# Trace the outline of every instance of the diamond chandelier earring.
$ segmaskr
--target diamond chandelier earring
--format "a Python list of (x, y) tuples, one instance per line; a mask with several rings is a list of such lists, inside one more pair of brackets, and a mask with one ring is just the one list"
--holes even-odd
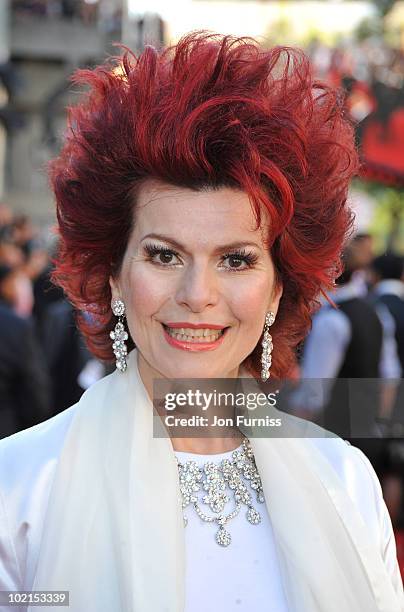
[(114, 330), (110, 332), (110, 337), (113, 341), (112, 347), (116, 360), (116, 368), (123, 373), (127, 367), (127, 363), (126, 359), (127, 353), (127, 347), (125, 342), (128, 338), (128, 334), (125, 330), (124, 324), (125, 308), (125, 303), (120, 299), (118, 298), (113, 300), (112, 305), (112, 310), (114, 315), (118, 316), (118, 321), (115, 326)]
[(270, 376), (270, 368), (272, 363), (272, 359), (271, 354), (273, 348), (272, 337), (269, 332), (269, 327), (274, 323), (275, 319), (275, 314), (271, 311), (266, 314), (262, 343), (262, 348), (261, 365), (262, 363), (261, 379), (265, 382)]

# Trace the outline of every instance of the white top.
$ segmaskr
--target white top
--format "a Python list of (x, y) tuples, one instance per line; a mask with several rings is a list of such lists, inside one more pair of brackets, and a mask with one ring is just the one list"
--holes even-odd
[[(41, 538), (44, 527), (44, 517), (56, 466), (76, 405), (44, 422), (0, 441), (0, 590), (32, 590)], [(208, 597), (210, 610), (220, 612), (257, 611), (270, 608), (273, 612), (286, 612), (268, 515), (264, 510), (264, 504), (258, 504), (264, 519), (260, 525), (252, 525), (241, 515), (232, 520), (228, 527), (234, 540), (228, 548), (222, 548), (214, 541), (214, 527), (188, 512), (189, 524), (185, 529), (187, 542), (187, 568), (196, 568), (190, 575), (200, 577), (187, 582), (187, 612), (205, 610)], [(312, 438), (313, 442), (332, 466), (358, 509), (368, 529), (369, 537), (376, 543), (396, 591), (401, 581), (398, 571), (395, 542), (390, 519), (382, 495), (380, 484), (369, 461), (360, 450), (347, 444), (335, 445), (332, 438)], [(239, 571), (236, 575), (227, 576), (225, 559), (237, 555)], [(285, 512), (293, 514), (291, 520), (299, 521), (299, 508), (285, 508)], [(27, 608), (12, 607), (15, 612), (21, 612)], [(204, 463), (207, 456), (199, 456)]]
[[(185, 531), (186, 555), (186, 599), (185, 612), (205, 612), (207, 608), (213, 612), (248, 612), (266, 610), (270, 601), (271, 612), (287, 612), (288, 609), (282, 587), (271, 523), (265, 503), (257, 503), (255, 494), (248, 485), (247, 490), (252, 494), (253, 506), (261, 514), (261, 522), (255, 525), (248, 522), (245, 516), (247, 508), (244, 504), (238, 514), (224, 526), (231, 535), (231, 544), (223, 548), (214, 539), (219, 526), (202, 520), (191, 505), (184, 509), (184, 515), (189, 519)], [(175, 454), (180, 462), (195, 461), (200, 467), (209, 461), (219, 464), (224, 459), (232, 459), (232, 451), (219, 454), (200, 454), (176, 451)], [(226, 504), (223, 514), (229, 514), (234, 508), (234, 503), (230, 488), (226, 487), (231, 501)], [(205, 505), (199, 506), (209, 516), (213, 515), (211, 509)], [(207, 606), (207, 594), (210, 599)]]

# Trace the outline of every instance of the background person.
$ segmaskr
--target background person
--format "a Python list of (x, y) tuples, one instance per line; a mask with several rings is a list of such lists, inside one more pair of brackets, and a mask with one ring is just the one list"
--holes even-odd
[[(24, 295), (26, 288), (24, 281), (22, 288), (12, 269), (5, 266), (0, 266), (0, 439), (43, 421), (52, 415), (51, 408), (50, 382), (42, 351), (36, 336), (32, 319), (20, 314), (29, 314), (30, 311), (18, 314), (26, 303)], [(28, 292), (28, 302), (32, 305), (30, 301), (31, 296)], [(16, 303), (19, 307), (15, 308)]]

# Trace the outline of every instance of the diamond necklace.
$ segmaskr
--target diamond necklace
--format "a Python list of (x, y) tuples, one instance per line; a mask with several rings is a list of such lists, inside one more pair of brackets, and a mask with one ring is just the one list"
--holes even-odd
[[(223, 459), (219, 464), (209, 461), (200, 467), (192, 460), (181, 463), (176, 456), (179, 473), (179, 480), (182, 499), (182, 509), (192, 505), (198, 515), (203, 521), (216, 523), (220, 526), (215, 537), (217, 543), (222, 546), (228, 546), (231, 542), (231, 534), (223, 527), (239, 513), (243, 503), (247, 506), (246, 518), (252, 524), (258, 524), (261, 520), (261, 514), (252, 506), (252, 495), (247, 489), (246, 482), (256, 493), (257, 501), (261, 503), (265, 501), (261, 480), (256, 465), (252, 449), (249, 440), (244, 438), (241, 449), (232, 451), (232, 459)], [(227, 515), (223, 514), (224, 506), (230, 499), (226, 492), (226, 488), (229, 488), (235, 504), (234, 510)], [(208, 494), (202, 495), (202, 502), (207, 505), (216, 515), (210, 516), (203, 512), (199, 505), (200, 501), (198, 494), (203, 494), (204, 490)], [(188, 525), (188, 518), (184, 515), (184, 527)]]

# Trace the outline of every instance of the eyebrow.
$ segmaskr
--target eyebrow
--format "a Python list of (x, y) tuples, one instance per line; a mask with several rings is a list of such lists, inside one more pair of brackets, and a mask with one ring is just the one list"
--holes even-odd
[[(247, 241), (236, 241), (225, 245), (221, 245), (214, 250), (214, 254), (218, 254), (242, 247), (253, 246), (259, 249), (263, 248), (255, 242)], [(143, 237), (141, 241), (145, 240), (147, 238), (153, 238), (170, 244), (177, 249), (187, 253), (186, 247), (173, 238), (166, 236), (162, 234), (154, 233), (149, 233)]]

